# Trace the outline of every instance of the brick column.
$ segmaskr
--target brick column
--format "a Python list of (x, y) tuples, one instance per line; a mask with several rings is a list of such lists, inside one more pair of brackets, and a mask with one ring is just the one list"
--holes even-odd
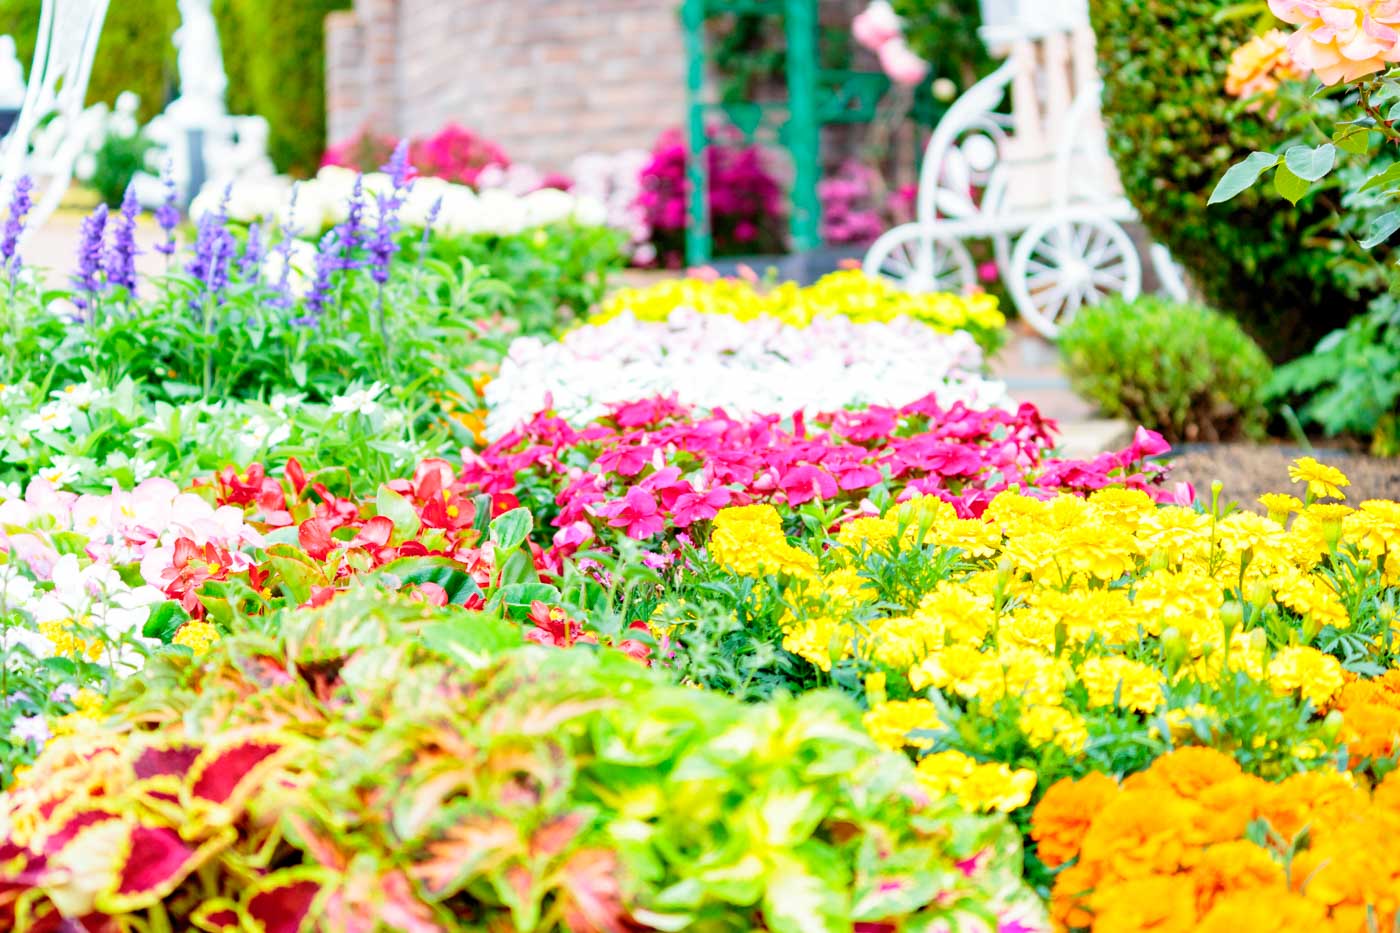
[(329, 143), (336, 143), (353, 136), (365, 122), (364, 107), (364, 29), (354, 9), (329, 13), (325, 22), (327, 135)]

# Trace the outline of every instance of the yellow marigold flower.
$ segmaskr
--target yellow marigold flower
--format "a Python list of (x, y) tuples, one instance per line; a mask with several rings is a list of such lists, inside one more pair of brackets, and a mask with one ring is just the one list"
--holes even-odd
[[(839, 639), (840, 626), (836, 621), (825, 617), (806, 620), (787, 629), (782, 642), (784, 649), (803, 658), (824, 671), (830, 672), (833, 661), (843, 659), (848, 656), (849, 645)], [(833, 647), (836, 653), (833, 659)]]
[(789, 544), (782, 531), (781, 518), (776, 509), (769, 505), (751, 505), (721, 510), (715, 517), (709, 545), (709, 553), (722, 568), (743, 576), (756, 577), (771, 573), (781, 573), (805, 579), (815, 579), (819, 565), (816, 557)]
[(1088, 739), (1088, 731), (1083, 719), (1067, 709), (1053, 705), (1036, 705), (1023, 710), (1018, 719), (1018, 726), (1029, 742), (1036, 746), (1054, 744), (1070, 755), (1080, 755)]
[(1137, 535), (1142, 553), (1150, 558), (1157, 552), (1163, 553), (1169, 564), (1184, 560), (1203, 559), (1209, 554), (1211, 543), (1212, 522), (1209, 516), (1191, 509), (1174, 506), (1167, 506), (1144, 518)]
[(959, 519), (940, 524), (930, 529), (923, 542), (947, 548), (959, 548), (972, 557), (985, 558), (993, 556), (1001, 549), (1002, 537), (997, 528), (981, 520), (969, 519)]
[(838, 531), (836, 540), (839, 545), (858, 551), (863, 545), (875, 551), (889, 551), (888, 545), (898, 534), (898, 523), (892, 519), (866, 516), (854, 519), (843, 525)]
[(869, 656), (879, 663), (896, 670), (905, 670), (924, 659), (928, 654), (943, 647), (942, 632), (918, 618), (909, 616), (895, 616), (869, 622)]
[(928, 628), (937, 646), (946, 642), (976, 646), (983, 642), (996, 620), (995, 610), (989, 597), (977, 594), (965, 586), (944, 580), (922, 598), (913, 616)]
[(1281, 650), (1267, 665), (1267, 680), (1277, 693), (1287, 694), (1295, 691), (1318, 707), (1324, 706), (1341, 691), (1345, 682), (1343, 668), (1337, 659), (1308, 646), (1291, 646)]
[(205, 655), (219, 638), (219, 632), (214, 626), (206, 622), (189, 621), (183, 624), (172, 640), (174, 644), (189, 647), (197, 657)]
[(1322, 463), (1311, 457), (1305, 457), (1297, 460), (1288, 468), (1291, 481), (1306, 483), (1309, 494), (1318, 497), (1345, 498), (1342, 488), (1350, 485), (1350, 481), (1341, 470)]
[(1272, 565), (1286, 560), (1288, 552), (1286, 535), (1276, 522), (1252, 512), (1240, 511), (1233, 513), (1218, 521), (1215, 530), (1216, 547), (1237, 567), (1245, 552), (1249, 552), (1251, 560), (1264, 560)]
[(960, 752), (946, 751), (925, 757), (919, 761), (916, 771), (921, 786), (933, 797), (952, 795), (967, 807), (981, 811), (1010, 812), (1027, 805), (1036, 785), (1036, 772), (1024, 769), (1013, 770), (1003, 763), (982, 764)]
[(1110, 487), (1096, 491), (1089, 496), (1089, 504), (1107, 520), (1113, 520), (1128, 528), (1135, 528), (1140, 520), (1156, 510), (1156, 505), (1149, 494), (1141, 490), (1118, 487)]
[(1276, 493), (1267, 493), (1258, 497), (1258, 501), (1267, 511), (1270, 519), (1280, 524), (1285, 523), (1289, 515), (1302, 510), (1304, 504), (1292, 495)]
[[(1219, 717), (1217, 712), (1211, 708), (1199, 703), (1185, 708), (1177, 708), (1166, 711), (1163, 716), (1167, 723), (1171, 738), (1178, 744), (1186, 744), (1192, 739), (1199, 740), (1198, 727), (1204, 727), (1207, 736), (1212, 735), (1219, 726)], [(1154, 725), (1150, 730), (1151, 737), (1160, 738), (1162, 733)]]
[(1143, 713), (1151, 713), (1164, 702), (1161, 672), (1145, 664), (1120, 657), (1096, 657), (1085, 660), (1079, 669), (1079, 678), (1088, 691), (1090, 708), (1116, 705)]
[(935, 704), (925, 698), (903, 701), (891, 701), (879, 704), (863, 715), (863, 724), (874, 740), (883, 747), (897, 751), (910, 747), (918, 749), (932, 748), (932, 741), (926, 737), (910, 737), (909, 732), (941, 729), (942, 725), (938, 718)]
[(1268, 583), (1277, 602), (1314, 621), (1318, 630), (1328, 625), (1344, 629), (1350, 627), (1351, 620), (1339, 596), (1329, 583), (1321, 577), (1290, 570), (1269, 577)]

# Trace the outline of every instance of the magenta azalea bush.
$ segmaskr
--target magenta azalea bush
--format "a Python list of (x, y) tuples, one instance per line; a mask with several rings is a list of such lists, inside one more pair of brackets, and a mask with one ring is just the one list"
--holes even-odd
[[(707, 150), (709, 181), (708, 200), (715, 256), (758, 254), (781, 249), (783, 220), (782, 188), (766, 165), (764, 151), (756, 145), (744, 145), (736, 131), (715, 133), (717, 144)], [(649, 164), (642, 170), (642, 190), (638, 202), (644, 212), (656, 247), (658, 265), (677, 269), (683, 264), (689, 185), (686, 173), (689, 155), (683, 135), (675, 130), (664, 133), (654, 146)]]

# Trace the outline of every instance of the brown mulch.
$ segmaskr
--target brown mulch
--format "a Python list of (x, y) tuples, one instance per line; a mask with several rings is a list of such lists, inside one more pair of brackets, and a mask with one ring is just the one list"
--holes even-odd
[(1211, 483), (1218, 479), (1223, 483), (1222, 500), (1258, 510), (1257, 497), (1266, 492), (1290, 492), (1302, 498), (1302, 486), (1291, 483), (1288, 477), (1288, 465), (1300, 456), (1309, 456), (1342, 470), (1353, 483), (1346, 490), (1348, 502), (1355, 504), (1370, 499), (1400, 499), (1400, 458), (1377, 458), (1342, 449), (1322, 448), (1306, 451), (1294, 445), (1260, 445), (1245, 442), (1213, 445), (1192, 445), (1168, 462), (1172, 465), (1169, 481), (1187, 481), (1195, 485), (1199, 498), (1209, 501)]

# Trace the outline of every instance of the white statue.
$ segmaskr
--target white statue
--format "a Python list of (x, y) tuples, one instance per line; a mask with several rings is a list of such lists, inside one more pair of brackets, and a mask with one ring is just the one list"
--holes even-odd
[(180, 97), (172, 103), (166, 112), (186, 126), (200, 126), (206, 122), (214, 122), (226, 115), (225, 95), (227, 88), (227, 78), (224, 70), (217, 26), (212, 12), (210, 0), (179, 0), (178, 5), (183, 22), (173, 37), (178, 50), (177, 59), (180, 82)]
[(22, 105), (26, 91), (26, 79), (24, 69), (18, 58), (15, 41), (11, 35), (0, 36), (0, 109), (17, 109)]
[[(174, 37), (180, 81), (180, 96), (145, 128), (145, 134), (158, 148), (147, 160), (151, 167), (168, 164), (176, 188), (185, 201), (194, 197), (201, 184), (225, 184), (239, 179), (271, 177), (275, 171), (265, 152), (269, 131), (266, 120), (255, 116), (229, 116), (226, 104), (227, 77), (223, 65), (216, 21), (212, 13), (211, 0), (177, 0), (182, 22)], [(162, 180), (153, 173), (139, 173), (134, 180), (139, 201), (150, 207), (160, 203), (167, 192)], [(202, 178), (194, 178), (196, 155), (203, 168)], [(189, 151), (196, 138), (200, 147), (199, 153)]]

